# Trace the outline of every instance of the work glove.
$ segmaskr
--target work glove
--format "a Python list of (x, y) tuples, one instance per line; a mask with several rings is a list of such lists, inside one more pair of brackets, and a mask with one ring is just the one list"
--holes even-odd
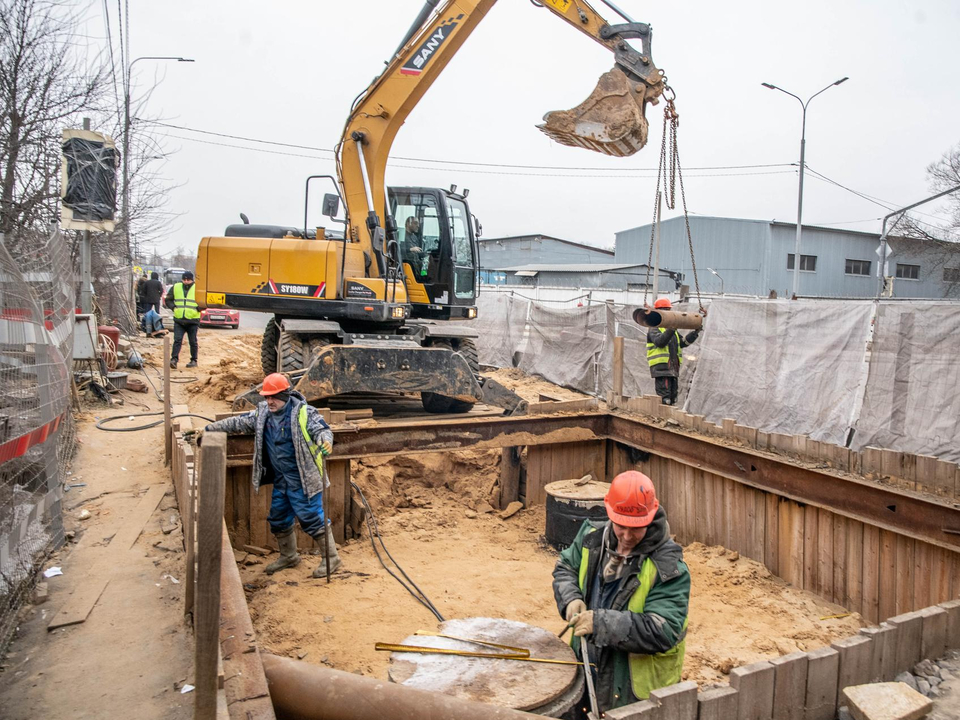
[(583, 600), (578, 599), (570, 602), (565, 609), (564, 615), (567, 622), (570, 623), (576, 615), (586, 611), (587, 607)]
[(204, 431), (203, 429), (198, 429), (194, 430), (188, 430), (183, 433), (184, 440), (193, 445), (198, 446), (202, 445), (202, 439)]
[(322, 441), (319, 446), (322, 456), (326, 457), (332, 454), (332, 444), (326, 441)]
[(574, 628), (573, 632), (575, 637), (581, 637), (592, 634), (594, 630), (594, 611), (587, 610), (578, 614), (573, 621), (574, 623)]

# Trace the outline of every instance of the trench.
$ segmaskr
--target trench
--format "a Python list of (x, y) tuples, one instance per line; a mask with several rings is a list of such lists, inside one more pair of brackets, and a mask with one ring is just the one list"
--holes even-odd
[[(371, 650), (374, 641), (398, 642), (418, 629), (433, 629), (437, 622), (382, 571), (371, 551), (357, 497), (349, 491), (349, 480), (358, 484), (371, 502), (390, 550), (448, 619), (481, 615), (519, 620), (557, 632), (561, 625), (549, 586), (557, 552), (543, 541), (545, 484), (588, 474), (608, 481), (621, 471), (636, 468), (653, 478), (676, 540), (683, 546), (692, 577), (690, 624), (684, 679), (694, 680), (702, 691), (726, 682), (743, 667), (797, 653), (813, 656), (870, 625), (901, 616), (960, 596), (960, 554), (953, 528), (960, 527), (960, 511), (953, 505), (805, 463), (698, 436), (632, 416), (600, 412), (530, 418), (480, 418), (382, 423), (371, 429), (336, 428), (335, 456), (330, 462), (329, 510), (345, 566), (329, 585), (310, 576), (314, 559), (308, 554), (300, 567), (267, 578), (261, 571), (266, 560), (244, 550), (244, 546), (275, 548), (266, 520), (270, 494), (253, 495), (249, 486), (249, 440), (232, 437), (228, 444), (225, 520), (260, 650), (382, 680), (387, 678), (387, 657)], [(863, 677), (881, 677), (895, 662), (879, 653), (862, 667)], [(501, 519), (499, 509), (518, 499), (526, 506), (511, 518)], [(300, 534), (300, 549), (311, 547), (310, 539)], [(834, 680), (843, 672), (839, 650)]]

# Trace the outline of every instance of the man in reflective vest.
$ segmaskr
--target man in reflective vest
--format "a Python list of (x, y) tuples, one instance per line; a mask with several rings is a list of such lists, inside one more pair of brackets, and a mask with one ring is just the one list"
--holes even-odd
[[(678, 393), (678, 379), (683, 360), (682, 349), (692, 344), (698, 337), (700, 331), (694, 330), (683, 337), (676, 329), (650, 328), (647, 334), (647, 358), (651, 375), (655, 381), (656, 392), (661, 398), (662, 405), (676, 405)], [(669, 298), (659, 298), (654, 305), (655, 309), (672, 309)]]
[[(604, 500), (608, 521), (585, 521), (572, 544), (562, 552), (553, 572), (553, 588), (559, 612), (574, 629), (573, 645), (579, 659), (579, 642), (587, 642), (599, 707), (602, 712), (648, 698), (651, 691), (681, 681), (689, 600), (690, 578), (681, 547), (671, 540), (666, 515), (658, 502), (651, 479), (637, 471), (627, 471), (615, 477)], [(588, 702), (581, 702), (579, 708), (589, 707)]]
[(289, 380), (278, 372), (265, 377), (260, 393), (264, 398), (253, 411), (221, 420), (206, 426), (204, 430), (255, 436), (252, 484), (258, 493), (260, 485), (273, 483), (273, 490), (268, 521), (279, 545), (280, 557), (265, 568), (267, 574), (297, 566), (301, 560), (297, 547), (295, 528), (297, 520), (303, 532), (312, 537), (320, 548), (321, 562), (313, 572), (313, 577), (326, 577), (328, 565), (332, 574), (341, 564), (331, 527), (324, 514), (323, 491), (329, 485), (324, 460), (332, 451), (333, 433), (318, 411), (307, 404), (303, 395), (292, 389)]
[(170, 367), (176, 370), (184, 334), (188, 335), (191, 358), (186, 368), (197, 368), (198, 350), (197, 334), (201, 315), (195, 297), (196, 289), (193, 272), (187, 271), (182, 274), (182, 281), (171, 286), (165, 298), (165, 306), (173, 311), (174, 323), (174, 340), (171, 353)]

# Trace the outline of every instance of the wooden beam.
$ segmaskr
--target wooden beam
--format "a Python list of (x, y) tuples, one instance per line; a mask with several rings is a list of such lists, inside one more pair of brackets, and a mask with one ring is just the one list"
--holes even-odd
[(501, 448), (500, 485), (500, 510), (505, 509), (511, 502), (519, 501), (519, 491), (521, 467), (520, 448), (519, 446)]
[(215, 720), (217, 711), (217, 669), (220, 646), (220, 606), (224, 492), (226, 472), (226, 434), (210, 432), (205, 435), (201, 455), (198, 518), (198, 561), (195, 630), (195, 716), (198, 720)]
[(622, 397), (623, 393), (624, 355), (624, 337), (613, 337), (613, 377), (612, 382), (614, 395), (618, 397)]
[(170, 361), (171, 357), (170, 340), (169, 334), (164, 334), (163, 357), (163, 392), (164, 414), (164, 433), (165, 465), (170, 465), (172, 457), (172, 449), (171, 406), (172, 400), (171, 396)]

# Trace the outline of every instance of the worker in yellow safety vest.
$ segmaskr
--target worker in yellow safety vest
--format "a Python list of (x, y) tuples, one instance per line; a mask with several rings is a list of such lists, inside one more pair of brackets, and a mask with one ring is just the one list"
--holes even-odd
[(313, 572), (313, 577), (323, 577), (335, 571), (341, 564), (331, 526), (324, 510), (323, 493), (329, 483), (324, 459), (332, 453), (333, 433), (317, 409), (307, 404), (303, 395), (292, 388), (287, 377), (278, 372), (265, 377), (260, 392), (263, 399), (253, 411), (221, 420), (206, 426), (204, 432), (216, 431), (254, 436), (252, 483), (256, 491), (264, 484), (273, 483), (270, 511), (267, 520), (280, 548), (280, 556), (264, 568), (267, 575), (300, 564), (295, 527), (298, 521), (302, 531), (313, 538), (321, 551), (321, 562)]
[[(656, 392), (664, 405), (676, 405), (678, 392), (678, 380), (683, 360), (682, 349), (692, 344), (698, 337), (700, 331), (694, 330), (683, 337), (678, 330), (654, 327), (648, 330), (646, 346), (648, 363), (651, 375), (654, 379)], [(667, 298), (659, 298), (654, 305), (655, 309), (672, 309), (671, 301)]]
[[(585, 521), (571, 545), (562, 551), (553, 573), (553, 589), (559, 612), (574, 629), (572, 643), (579, 658), (580, 642), (587, 642), (599, 710), (603, 712), (648, 698), (651, 691), (681, 681), (691, 580), (680, 546), (671, 539), (665, 511), (659, 504), (651, 478), (637, 471), (627, 471), (614, 478), (604, 499), (608, 521)], [(579, 719), (585, 717), (586, 701), (578, 704)]]
[(191, 358), (186, 368), (197, 368), (198, 354), (198, 333), (201, 314), (195, 298), (196, 287), (193, 272), (187, 271), (182, 274), (182, 281), (174, 284), (169, 289), (165, 298), (165, 306), (173, 311), (174, 323), (174, 341), (171, 354), (170, 367), (176, 370), (184, 334), (188, 336)]

